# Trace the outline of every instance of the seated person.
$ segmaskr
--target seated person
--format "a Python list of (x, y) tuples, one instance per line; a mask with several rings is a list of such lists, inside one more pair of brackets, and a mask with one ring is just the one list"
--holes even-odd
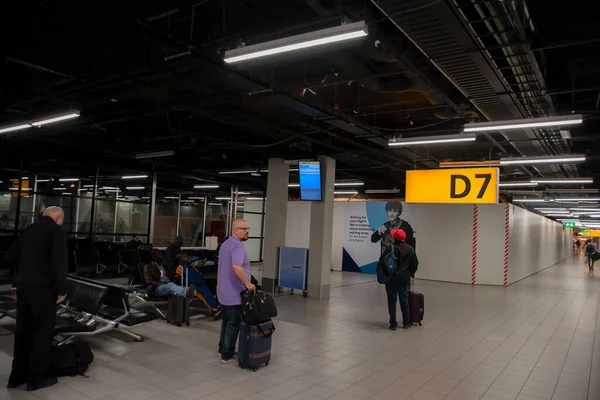
[(163, 253), (156, 249), (151, 252), (152, 262), (144, 266), (143, 278), (147, 289), (154, 291), (155, 295), (160, 297), (164, 297), (168, 296), (170, 292), (189, 298), (193, 298), (196, 293), (194, 284), (192, 284), (188, 287), (183, 287), (171, 282), (163, 265)]
[(125, 250), (130, 251), (139, 250), (143, 249), (144, 244), (140, 239), (139, 235), (134, 235), (131, 241), (127, 242), (125, 246)]
[(198, 257), (188, 257), (187, 254), (181, 254), (179, 264), (176, 270), (175, 279), (176, 282), (181, 283), (185, 273), (188, 273), (187, 278), (189, 283), (194, 285), (197, 291), (196, 296), (205, 306), (213, 312), (213, 318), (218, 311), (219, 305), (216, 296), (212, 293), (207, 285), (203, 276), (198, 269), (201, 263)]

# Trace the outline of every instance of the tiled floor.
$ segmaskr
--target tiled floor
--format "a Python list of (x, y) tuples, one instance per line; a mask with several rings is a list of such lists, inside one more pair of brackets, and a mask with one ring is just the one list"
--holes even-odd
[(13, 321), (0, 321), (0, 399), (96, 399), (131, 400), (153, 398), (161, 399), (246, 400), (364, 400), (370, 398), (380, 400), (473, 400), (600, 399), (600, 327), (600, 271), (589, 274), (581, 260), (570, 260), (506, 288), (417, 281), (416, 288), (427, 295), (424, 326), (393, 332), (388, 330), (384, 291), (371, 277), (335, 273), (331, 301), (319, 302), (288, 295), (276, 298), (279, 311), (271, 365), (256, 372), (241, 370), (235, 365), (221, 366), (215, 351), (220, 323), (199, 319), (189, 327), (177, 328), (158, 320), (136, 329), (147, 337), (144, 343), (134, 343), (123, 337), (102, 336), (92, 340), (96, 358), (88, 377), (62, 378), (58, 386), (29, 395), (21, 389), (8, 391), (4, 388), (10, 367), (12, 338), (5, 326)]

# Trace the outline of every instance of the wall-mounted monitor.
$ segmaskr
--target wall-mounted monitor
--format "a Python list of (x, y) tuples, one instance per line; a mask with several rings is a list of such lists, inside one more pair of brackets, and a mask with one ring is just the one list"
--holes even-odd
[(321, 175), (321, 166), (319, 161), (301, 161), (299, 164), (300, 190), (300, 199), (306, 201), (322, 201)]

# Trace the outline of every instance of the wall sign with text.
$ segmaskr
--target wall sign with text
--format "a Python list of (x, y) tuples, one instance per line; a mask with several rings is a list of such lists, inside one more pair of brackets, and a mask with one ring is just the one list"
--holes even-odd
[(471, 169), (450, 169), (428, 170), (407, 171), (406, 188), (406, 203), (463, 203), (496, 204), (499, 200), (498, 188), (499, 180), (499, 168), (473, 168)]

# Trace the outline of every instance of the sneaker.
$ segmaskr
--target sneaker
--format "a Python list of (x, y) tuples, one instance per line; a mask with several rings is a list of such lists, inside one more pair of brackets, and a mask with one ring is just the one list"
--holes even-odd
[(411, 328), (412, 325), (405, 325), (404, 324), (403, 329), (407, 329)]
[(190, 284), (186, 292), (186, 297), (190, 299), (194, 297), (196, 293), (195, 286), (194, 284)]
[(390, 325), (389, 329), (393, 331), (395, 331), (399, 328), (397, 326), (391, 325)]
[(212, 312), (212, 319), (216, 321), (221, 319), (221, 310), (219, 309), (217, 310)]
[[(221, 357), (222, 357), (222, 355), (221, 351), (218, 351), (218, 356)], [(235, 352), (234, 353), (234, 357), (237, 357), (238, 353), (237, 351)]]
[(225, 359), (221, 359), (221, 363), (224, 364), (230, 364), (236, 362), (236, 361), (235, 357), (231, 357), (233, 358)]

